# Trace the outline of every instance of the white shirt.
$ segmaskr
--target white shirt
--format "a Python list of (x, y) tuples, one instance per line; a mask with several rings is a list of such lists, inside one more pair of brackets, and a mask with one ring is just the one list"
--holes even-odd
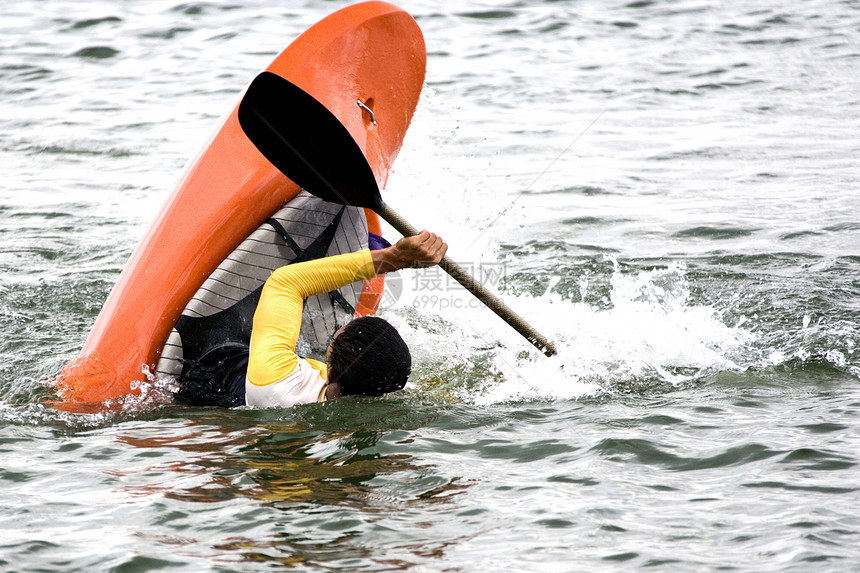
[(246, 378), (245, 386), (246, 392), (246, 404), (255, 407), (290, 407), (300, 404), (320, 402), (325, 401), (325, 390), (327, 383), (319, 371), (315, 368), (304, 358), (298, 358), (296, 368), (284, 378), (276, 382), (263, 385), (258, 385), (251, 382)]

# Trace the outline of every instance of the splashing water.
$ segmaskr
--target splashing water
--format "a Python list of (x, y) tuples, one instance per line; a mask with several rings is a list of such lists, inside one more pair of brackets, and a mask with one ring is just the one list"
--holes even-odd
[[(548, 359), (533, 349), (524, 350), (524, 343), (512, 329), (503, 325), (486, 309), (476, 309), (465, 300), (435, 313), (402, 308), (422, 299), (404, 296), (394, 321), (419, 348), (433, 348), (433, 353), (419, 352), (419, 360), (430, 360), (443, 349), (448, 360), (443, 365), (435, 364), (430, 369), (459, 379), (461, 400), (483, 405), (511, 401), (538, 399), (571, 399), (604, 393), (640, 389), (662, 384), (679, 385), (719, 371), (744, 369), (744, 365), (734, 356), (753, 340), (753, 335), (738, 325), (731, 327), (724, 324), (718, 311), (710, 306), (691, 305), (685, 265), (673, 262), (667, 268), (631, 273), (624, 273), (614, 259), (608, 308), (565, 299), (552, 290), (557, 278), (544, 295), (505, 297), (508, 304), (556, 342), (559, 354)], [(468, 373), (485, 375), (477, 384), (468, 383)], [(582, 300), (587, 298), (588, 282), (580, 281)]]

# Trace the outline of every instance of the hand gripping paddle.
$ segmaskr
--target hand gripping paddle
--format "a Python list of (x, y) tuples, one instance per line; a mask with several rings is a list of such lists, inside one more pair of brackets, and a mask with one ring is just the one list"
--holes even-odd
[[(250, 140), (267, 159), (286, 176), (305, 190), (326, 201), (371, 209), (404, 236), (414, 236), (419, 232), (383, 202), (375, 177), (361, 149), (340, 121), (322, 104), (286, 79), (269, 72), (262, 72), (250, 85), (239, 106), (238, 117), (241, 127)], [(549, 357), (556, 354), (555, 346), (458, 265), (446, 256), (439, 264), (441, 268)]]

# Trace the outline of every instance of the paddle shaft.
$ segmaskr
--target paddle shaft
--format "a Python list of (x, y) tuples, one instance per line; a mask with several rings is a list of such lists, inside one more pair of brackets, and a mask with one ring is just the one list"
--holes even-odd
[[(237, 115), (243, 130), (259, 151), (283, 173), (301, 187), (324, 200), (372, 209), (404, 236), (418, 235), (416, 229), (383, 203), (376, 179), (363, 152), (347, 129), (325, 106), (299, 87), (274, 73), (263, 72), (250, 85), (239, 107)], [(539, 333), (457, 264), (446, 257), (439, 264), (453, 278), (545, 354), (549, 357), (557, 353), (554, 345)]]
[[(442, 269), (530, 342), (547, 356), (556, 355), (556, 350), (554, 344), (539, 333), (521, 317), (512, 310), (455, 262), (445, 255), (439, 265)], [(405, 237), (417, 235), (419, 231), (386, 204), (378, 213), (381, 217)]]

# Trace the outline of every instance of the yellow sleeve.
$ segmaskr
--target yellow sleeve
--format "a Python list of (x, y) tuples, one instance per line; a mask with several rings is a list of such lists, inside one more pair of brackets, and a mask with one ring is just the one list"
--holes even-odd
[(279, 381), (294, 371), (298, 360), (295, 350), (300, 330), (304, 298), (331, 291), (356, 281), (369, 279), (376, 276), (370, 251), (365, 250), (288, 265), (275, 270), (265, 284), (253, 320), (247, 376), (249, 381), (257, 385), (264, 385)]

